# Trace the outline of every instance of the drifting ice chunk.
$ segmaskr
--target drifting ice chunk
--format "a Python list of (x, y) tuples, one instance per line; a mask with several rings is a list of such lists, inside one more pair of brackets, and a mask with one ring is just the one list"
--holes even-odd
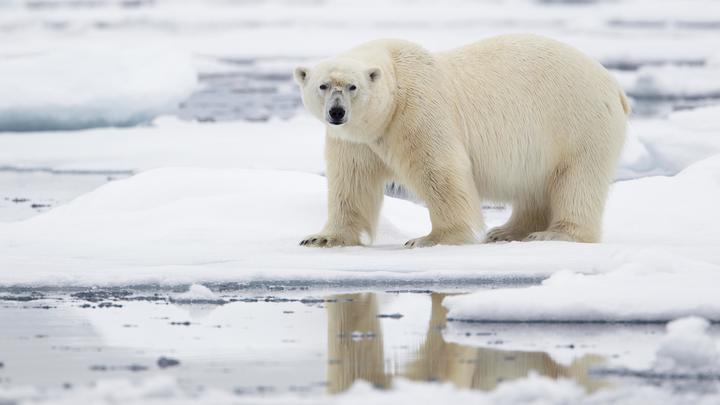
[(214, 300), (218, 297), (208, 288), (200, 284), (194, 284), (190, 286), (188, 291), (177, 296), (178, 299), (191, 301), (208, 300)]
[(656, 369), (661, 370), (707, 372), (720, 369), (720, 355), (717, 344), (708, 334), (709, 322), (705, 319), (698, 317), (686, 317), (670, 322), (667, 326), (667, 333), (656, 353)]

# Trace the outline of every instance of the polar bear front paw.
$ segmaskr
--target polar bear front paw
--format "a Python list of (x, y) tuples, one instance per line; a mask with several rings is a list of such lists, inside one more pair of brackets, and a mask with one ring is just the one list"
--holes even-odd
[(554, 231), (543, 231), (531, 233), (528, 237), (523, 240), (527, 241), (569, 241), (571, 242), (576, 240), (572, 236), (566, 233)]
[(464, 232), (466, 233), (459, 232), (455, 233), (435, 232), (423, 237), (412, 239), (406, 242), (404, 246), (406, 248), (429, 247), (441, 244), (442, 245), (462, 245), (475, 243), (476, 241), (470, 232)]
[(351, 240), (351, 238), (348, 238), (341, 235), (329, 234), (315, 234), (306, 237), (298, 244), (302, 246), (313, 247), (330, 247), (351, 246), (360, 245), (360, 241)]
[(484, 242), (486, 243), (507, 242), (519, 240), (517, 237), (517, 232), (514, 230), (504, 226), (493, 228), (487, 232)]
[(439, 242), (432, 238), (428, 234), (428, 236), (412, 239), (408, 241), (404, 244), (404, 247), (409, 249), (419, 247), (417, 248), (424, 247), (429, 247), (437, 245)]

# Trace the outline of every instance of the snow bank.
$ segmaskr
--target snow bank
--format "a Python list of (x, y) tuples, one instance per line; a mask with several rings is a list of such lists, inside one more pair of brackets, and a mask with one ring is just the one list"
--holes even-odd
[(159, 46), (115, 43), (111, 46), (97, 44), (92, 46), (61, 46), (38, 51), (21, 53), (0, 53), (0, 131), (25, 131), (75, 129), (105, 126), (127, 126), (147, 122), (159, 115), (175, 111), (181, 101), (190, 95), (196, 84), (196, 74), (189, 57), (184, 53)]
[(645, 242), (663, 244), (669, 243), (684, 245), (704, 245), (720, 243), (720, 216), (713, 207), (720, 207), (720, 155), (716, 155), (692, 165), (673, 177), (656, 176), (615, 183), (611, 188), (604, 221), (604, 240), (615, 242)]
[(717, 287), (720, 283), (720, 268), (661, 256), (655, 259), (648, 258), (645, 262), (629, 263), (605, 274), (587, 275), (569, 271), (558, 272), (537, 286), (519, 289), (501, 289), (489, 291), (481, 291), (468, 295), (445, 298), (444, 304), (449, 310), (448, 317), (457, 320), (526, 322), (662, 322), (684, 316), (697, 315), (720, 321), (720, 303), (717, 299)]

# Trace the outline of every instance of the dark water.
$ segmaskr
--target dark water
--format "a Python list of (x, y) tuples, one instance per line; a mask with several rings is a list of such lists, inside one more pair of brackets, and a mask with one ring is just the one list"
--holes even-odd
[(301, 60), (290, 58), (273, 58), (239, 59), (228, 58), (217, 60), (229, 67), (229, 71), (216, 73), (203, 73), (199, 75), (200, 87), (188, 100), (181, 104), (179, 114), (181, 118), (206, 122), (238, 120), (257, 121), (266, 121), (271, 118), (289, 119), (298, 112), (302, 104), (299, 92), (292, 79), (292, 70), (294, 65), (299, 64)]

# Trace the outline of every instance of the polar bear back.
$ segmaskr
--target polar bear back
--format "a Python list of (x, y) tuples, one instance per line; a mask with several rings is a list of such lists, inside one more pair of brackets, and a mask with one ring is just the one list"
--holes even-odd
[[(615, 80), (603, 66), (570, 46), (551, 39), (529, 34), (512, 34), (495, 37), (452, 50), (433, 54), (410, 42), (387, 40), (370, 43), (350, 52), (365, 60), (374, 57), (383, 64), (390, 57), (397, 88), (396, 103), (402, 108), (398, 121), (419, 119), (414, 113), (427, 115), (429, 111), (440, 110), (452, 116), (442, 124), (453, 126), (451, 133), (461, 138), (469, 154), (474, 157), (474, 176), (479, 188), (487, 193), (486, 198), (502, 200), (547, 183), (548, 176), (576, 159), (595, 159), (599, 165), (587, 169), (604, 171), (611, 177), (615, 160), (623, 143), (627, 116), (629, 109), (626, 98)], [(378, 52), (378, 47), (389, 51)]]

